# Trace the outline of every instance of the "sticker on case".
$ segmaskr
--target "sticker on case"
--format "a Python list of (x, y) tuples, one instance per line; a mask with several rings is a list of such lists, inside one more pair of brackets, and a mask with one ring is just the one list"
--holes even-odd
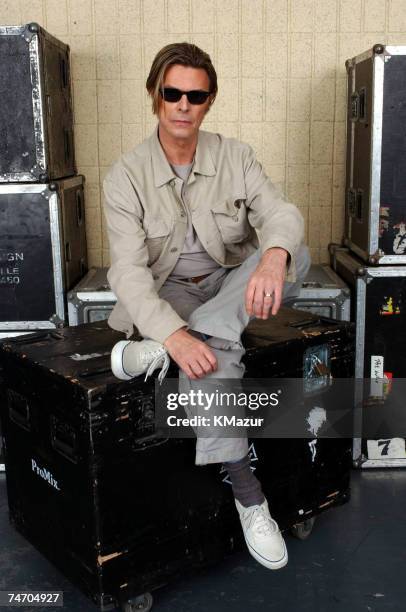
[(383, 356), (377, 355), (371, 355), (371, 373), (370, 392), (370, 396), (379, 398), (383, 397), (384, 391), (383, 387), (384, 369), (384, 360)]
[(385, 398), (388, 396), (392, 389), (393, 372), (386, 372), (385, 370), (384, 374), (383, 391)]
[(398, 303), (394, 301), (393, 297), (391, 296), (384, 296), (385, 302), (381, 306), (379, 312), (380, 315), (396, 315), (400, 314), (400, 308)]
[(401, 438), (393, 438), (389, 439), (367, 440), (368, 459), (378, 459), (393, 458), (406, 459), (406, 452), (405, 439)]
[(393, 242), (393, 253), (402, 255), (406, 253), (406, 224), (404, 220), (402, 220), (393, 226), (394, 230), (396, 231)]

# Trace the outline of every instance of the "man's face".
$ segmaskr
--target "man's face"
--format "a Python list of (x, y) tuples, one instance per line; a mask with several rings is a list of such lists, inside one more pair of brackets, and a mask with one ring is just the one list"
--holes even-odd
[[(180, 140), (190, 140), (196, 137), (200, 126), (210, 105), (210, 97), (202, 105), (192, 105), (184, 94), (178, 102), (167, 102), (160, 97), (158, 113), (159, 123), (159, 133), (162, 135), (164, 131), (169, 137)], [(209, 91), (209, 78), (205, 70), (200, 68), (195, 68), (179, 65), (173, 65), (167, 69), (162, 86), (174, 88), (184, 91), (198, 90)]]

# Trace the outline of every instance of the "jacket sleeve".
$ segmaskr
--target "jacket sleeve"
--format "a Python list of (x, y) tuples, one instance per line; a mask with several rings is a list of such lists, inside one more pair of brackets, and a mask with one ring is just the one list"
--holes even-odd
[(128, 313), (141, 335), (163, 343), (169, 335), (187, 324), (175, 311), (168, 302), (160, 298), (156, 290), (151, 270), (148, 266), (148, 251), (145, 241), (146, 236), (142, 224), (142, 208), (135, 189), (126, 173), (125, 169), (116, 163), (104, 181), (104, 210), (110, 247), (111, 264), (107, 277), (113, 291)]
[(247, 145), (244, 160), (244, 173), (247, 197), (248, 219), (251, 226), (255, 228), (259, 242), (259, 247), (262, 253), (273, 247), (282, 247), (291, 255), (287, 267), (287, 281), (294, 282), (296, 278), (295, 256), (298, 248), (303, 241), (304, 233), (304, 221), (302, 215), (296, 206), (286, 201), (281, 193), (272, 183), (263, 170), (261, 164), (257, 161), (253, 150)]

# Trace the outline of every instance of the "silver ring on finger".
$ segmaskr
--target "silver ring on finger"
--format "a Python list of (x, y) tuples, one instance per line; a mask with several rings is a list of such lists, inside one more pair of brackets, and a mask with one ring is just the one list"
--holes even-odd
[(264, 296), (268, 298), (272, 297), (272, 293), (266, 292), (265, 291)]

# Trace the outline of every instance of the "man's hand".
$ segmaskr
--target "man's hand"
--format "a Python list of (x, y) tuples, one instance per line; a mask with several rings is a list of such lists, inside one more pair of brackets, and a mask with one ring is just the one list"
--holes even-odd
[(207, 345), (190, 334), (184, 327), (177, 330), (173, 333), (164, 341), (164, 345), (170, 355), (187, 376), (192, 379), (197, 379), (202, 378), (207, 374), (217, 370), (217, 361), (215, 356)]
[(272, 306), (272, 315), (276, 315), (281, 305), (283, 286), (286, 274), (286, 266), (288, 253), (284, 248), (274, 247), (265, 251), (257, 267), (251, 276), (248, 283), (245, 296), (245, 300), (246, 310), (249, 315), (253, 315), (258, 318), (267, 319)]

